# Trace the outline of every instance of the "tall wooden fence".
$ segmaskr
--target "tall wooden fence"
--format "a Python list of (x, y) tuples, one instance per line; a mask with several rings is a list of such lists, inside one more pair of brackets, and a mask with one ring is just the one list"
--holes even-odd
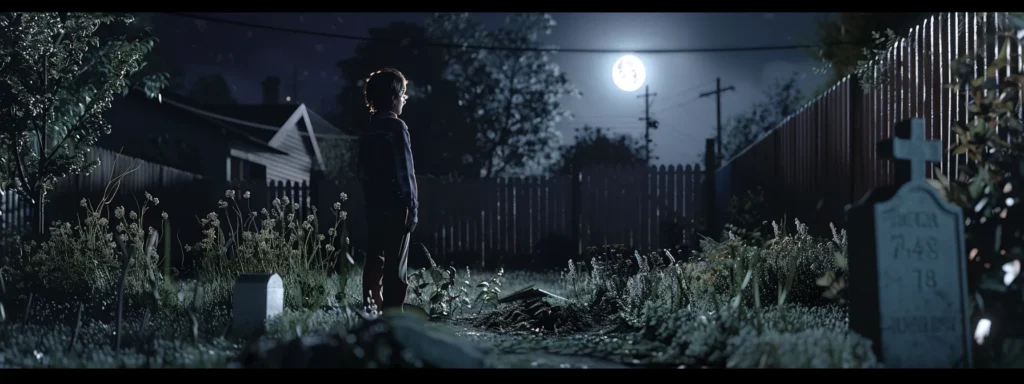
[[(420, 203), (419, 222), (412, 240), (414, 254), (424, 245), (436, 261), (477, 267), (563, 265), (582, 247), (610, 244), (623, 244), (646, 250), (675, 245), (693, 236), (693, 229), (699, 217), (702, 173), (698, 166), (635, 168), (600, 167), (582, 170), (579, 183), (574, 184), (570, 176), (485, 179), (447, 182), (432, 177), (418, 177)], [(366, 238), (364, 200), (361, 188), (356, 183), (336, 187), (350, 198), (345, 204), (350, 222), (349, 233), (355, 247), (365, 246)], [(579, 220), (573, 221), (573, 187), (577, 188)], [(579, 224), (579, 244), (572, 244), (573, 226)]]
[[(777, 218), (786, 213), (790, 220), (795, 216), (821, 230), (831, 221), (840, 227), (843, 222), (843, 208), (874, 188), (892, 183), (893, 163), (878, 158), (875, 149), (878, 142), (891, 138), (896, 122), (915, 117), (924, 118), (928, 140), (940, 140), (947, 149), (957, 144), (958, 139), (950, 127), (953, 121), (967, 121), (966, 95), (943, 85), (956, 81), (950, 69), (950, 63), (957, 57), (977, 53), (979, 62), (988, 63), (998, 54), (997, 40), (995, 34), (1005, 24), (1006, 16), (1000, 13), (944, 13), (933, 17), (916, 27), (880, 60), (871, 76), (883, 82), (866, 90), (861, 88), (857, 76), (848, 77), (789, 117), (776, 128), (716, 171), (716, 196), (714, 209), (717, 215), (726, 215), (728, 198), (758, 186), (764, 189), (769, 203), (768, 214)], [(967, 163), (964, 155), (955, 156), (947, 152), (939, 166), (945, 175), (956, 174), (958, 167)], [(1010, 48), (1010, 66), (998, 75), (1005, 76), (1022, 68), (1021, 46), (1013, 43)], [(982, 76), (984, 66), (976, 65), (975, 76)]]
[[(99, 164), (90, 174), (75, 174), (59, 180), (52, 191), (46, 195), (47, 203), (44, 207), (45, 221), (49, 223), (57, 220), (72, 221), (77, 219), (84, 211), (80, 204), (82, 198), (88, 199), (94, 204), (102, 197), (105, 189), (112, 178), (130, 169), (136, 168), (122, 179), (119, 187), (112, 195), (116, 204), (125, 205), (126, 209), (135, 209), (135, 199), (144, 200), (143, 193), (148, 192), (159, 198), (162, 193), (175, 195), (177, 191), (168, 189), (194, 185), (202, 179), (199, 175), (122, 155), (102, 148), (94, 148), (87, 157), (91, 160), (99, 160)], [(9, 233), (22, 233), (34, 230), (36, 221), (36, 207), (27, 199), (12, 189), (5, 192), (0, 201), (0, 228)], [(176, 196), (164, 196), (163, 202), (174, 200)]]

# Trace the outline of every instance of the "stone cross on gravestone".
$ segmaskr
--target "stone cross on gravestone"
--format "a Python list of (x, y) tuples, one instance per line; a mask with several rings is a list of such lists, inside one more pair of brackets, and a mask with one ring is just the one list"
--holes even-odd
[(256, 331), (261, 331), (266, 320), (270, 319), (282, 313), (284, 306), (284, 292), (282, 280), (278, 274), (262, 273), (244, 273), (238, 277), (233, 288), (233, 295), (232, 300), (233, 308), (232, 312), (233, 322), (232, 330), (234, 333), (245, 334)]
[(849, 312), (851, 330), (873, 340), (873, 350), (886, 367), (896, 368), (968, 368), (972, 366), (970, 325), (967, 295), (966, 260), (962, 210), (946, 201), (924, 178), (927, 161), (940, 161), (942, 153), (939, 141), (925, 141), (923, 120), (911, 119), (897, 124), (894, 138), (879, 144), (879, 155), (896, 161), (895, 185), (874, 189), (854, 206), (847, 209), (847, 228), (849, 235)]
[(895, 179), (897, 185), (911, 181), (924, 180), (927, 162), (941, 162), (942, 150), (941, 143), (937, 141), (928, 141), (925, 136), (923, 119), (912, 119), (898, 124), (896, 128), (896, 138), (879, 143), (880, 155), (897, 161)]

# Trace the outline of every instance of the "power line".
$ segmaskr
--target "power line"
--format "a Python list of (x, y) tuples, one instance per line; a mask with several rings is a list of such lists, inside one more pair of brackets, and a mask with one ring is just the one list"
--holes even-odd
[(684, 94), (695, 90), (710, 84), (714, 82), (709, 80), (709, 81), (686, 88), (671, 95), (666, 98), (672, 99), (670, 98), (675, 98)]
[[(162, 12), (171, 15), (187, 18), (237, 26), (288, 33), (376, 43), (385, 43), (399, 45), (407, 44), (441, 48), (523, 52), (595, 53), (628, 53), (651, 54), (688, 53), (750, 52), (806, 49), (820, 46), (812, 44), (799, 44), (768, 46), (757, 46), (693, 48), (657, 49), (625, 50), (621, 49), (575, 48), (510, 47), (506, 46), (467, 45), (435, 42), (412, 41), (404, 39), (385, 39), (362, 36), (315, 31), (293, 28), (279, 27), (186, 13), (174, 12)], [(852, 42), (833, 43), (827, 46), (852, 45), (857, 44)]]
[(662, 108), (652, 112), (650, 113), (655, 114), (674, 108), (678, 108), (686, 105), (692, 102), (699, 100), (702, 97), (699, 96), (692, 98), (683, 102)]

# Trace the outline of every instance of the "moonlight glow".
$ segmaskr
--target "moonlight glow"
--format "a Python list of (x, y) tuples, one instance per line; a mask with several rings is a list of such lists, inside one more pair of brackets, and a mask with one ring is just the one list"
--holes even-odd
[(612, 78), (616, 86), (622, 90), (628, 92), (636, 91), (643, 85), (646, 79), (646, 70), (641, 60), (635, 56), (631, 55), (625, 55), (618, 59), (613, 66), (612, 71)]

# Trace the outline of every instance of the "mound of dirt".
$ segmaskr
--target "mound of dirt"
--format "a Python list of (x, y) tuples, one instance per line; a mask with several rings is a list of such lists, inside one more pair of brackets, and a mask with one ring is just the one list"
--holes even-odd
[(476, 345), (425, 327), (423, 319), (416, 316), (398, 313), (366, 320), (352, 329), (328, 335), (308, 335), (289, 340), (279, 340), (263, 339), (251, 345), (242, 359), (243, 366), (249, 368), (487, 368), (484, 352)]
[(476, 320), (474, 325), (478, 327), (511, 331), (542, 331), (558, 333), (570, 333), (584, 331), (594, 326), (597, 322), (590, 315), (587, 310), (575, 304), (561, 305), (553, 305), (541, 299), (519, 301), (503, 305), (494, 311), (490, 312)]

